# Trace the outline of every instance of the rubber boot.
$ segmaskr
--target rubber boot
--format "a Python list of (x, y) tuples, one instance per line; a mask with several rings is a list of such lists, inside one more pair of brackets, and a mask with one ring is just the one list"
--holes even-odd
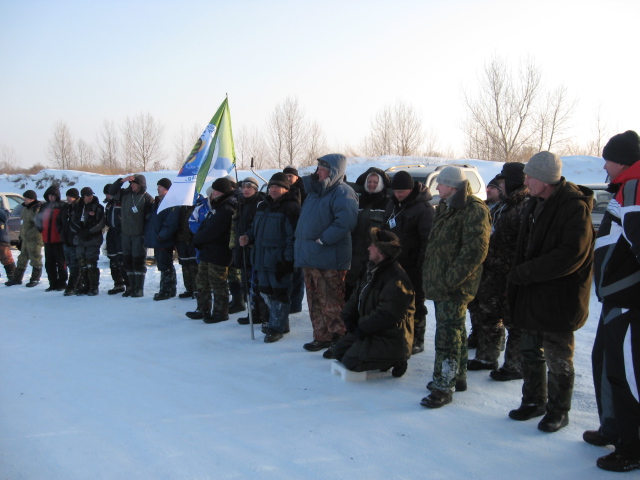
[(210, 290), (205, 292), (199, 292), (197, 298), (197, 310), (185, 313), (187, 317), (196, 320), (203, 319), (207, 316), (211, 316), (212, 298)]
[(135, 287), (135, 277), (136, 275), (132, 272), (127, 272), (127, 277), (128, 281), (126, 285), (125, 286), (125, 290), (122, 295), (124, 297), (131, 297), (134, 289)]
[(541, 431), (550, 432), (555, 432), (567, 425), (569, 421), (568, 413), (571, 407), (571, 402), (574, 383), (574, 375), (561, 375), (548, 373), (548, 401), (546, 407), (547, 412), (541, 421), (539, 422), (538, 427)]
[(522, 401), (519, 408), (509, 412), (509, 417), (515, 420), (522, 421), (541, 416), (545, 414), (545, 410), (547, 395), (546, 362), (534, 364), (532, 363), (523, 363), (523, 376), (524, 380), (522, 390)]
[(90, 296), (95, 296), (99, 294), (99, 289), (100, 269), (96, 266), (90, 266), (88, 270), (89, 290), (87, 294)]
[(218, 323), (229, 319), (228, 312), (229, 314), (229, 300), (228, 295), (224, 294), (220, 295), (216, 295), (214, 292), (213, 312), (211, 315), (207, 315), (202, 319), (206, 323)]
[(234, 281), (229, 283), (229, 287), (232, 298), (232, 302), (229, 306), (229, 309), (228, 313), (232, 314), (241, 312), (246, 310), (245, 300), (240, 283)]
[(137, 272), (133, 275), (134, 279), (134, 288), (130, 296), (135, 298), (144, 297), (144, 290), (145, 274), (141, 272)]
[(169, 294), (167, 290), (167, 286), (169, 282), (169, 274), (168, 270), (161, 270), (160, 288), (159, 292), (154, 295), (153, 299), (156, 301), (166, 300), (170, 298)]
[(9, 281), (12, 277), (16, 269), (16, 265), (15, 262), (13, 262), (9, 264), (4, 266), (7, 277), (7, 281)]
[(34, 287), (39, 284), (42, 272), (42, 267), (34, 267), (33, 266), (30, 280), (26, 285), (26, 287)]
[(89, 272), (88, 274), (89, 267), (84, 266), (80, 268), (80, 274), (78, 282), (75, 291), (75, 295), (82, 296), (88, 294), (90, 289), (89, 276)]
[(125, 281), (123, 277), (123, 272), (121, 264), (119, 264), (113, 259), (110, 263), (110, 270), (111, 276), (114, 282), (114, 287), (107, 291), (108, 295), (113, 295), (125, 292)]
[(23, 268), (15, 268), (13, 274), (10, 279), (5, 282), (5, 286), (21, 285), (25, 271), (25, 269)]
[(69, 276), (66, 289), (64, 291), (64, 296), (70, 296), (75, 294), (75, 290), (78, 282), (79, 276), (80, 276), (78, 267), (70, 268)]
[(424, 351), (424, 338), (426, 330), (426, 315), (419, 315), (414, 317), (414, 336), (412, 350), (413, 355), (420, 353)]

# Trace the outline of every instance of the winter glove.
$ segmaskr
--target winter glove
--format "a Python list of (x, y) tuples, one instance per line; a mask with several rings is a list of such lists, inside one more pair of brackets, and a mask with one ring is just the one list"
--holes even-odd
[(85, 241), (91, 240), (92, 234), (89, 229), (84, 228), (79, 230), (78, 234), (80, 238), (81, 239)]
[(293, 262), (285, 261), (280, 261), (276, 263), (276, 278), (279, 282), (286, 274), (293, 273), (294, 268)]

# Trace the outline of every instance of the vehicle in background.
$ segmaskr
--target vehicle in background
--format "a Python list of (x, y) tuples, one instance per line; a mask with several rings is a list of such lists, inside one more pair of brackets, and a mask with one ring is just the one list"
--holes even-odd
[(9, 217), (7, 223), (10, 239), (10, 243), (13, 245), (17, 244), (20, 231), (21, 219), (20, 215), (23, 207), (24, 198), (20, 195), (14, 193), (0, 192), (0, 207), (9, 212)]
[(597, 184), (584, 184), (584, 186), (594, 191), (594, 204), (591, 215), (594, 228), (597, 233), (600, 226), (605, 212), (610, 201), (613, 197), (612, 193), (605, 191), (609, 184), (605, 183), (599, 183)]
[(428, 187), (433, 197), (430, 203), (436, 207), (440, 200), (438, 192), (436, 189), (437, 185), (436, 179), (440, 171), (447, 166), (457, 166), (463, 170), (470, 184), (473, 194), (483, 200), (486, 200), (486, 186), (484, 181), (479, 173), (477, 167), (465, 164), (457, 164), (453, 163), (449, 165), (404, 165), (391, 167), (385, 170), (391, 180), (396, 173), (402, 170), (407, 172), (411, 175), (413, 179), (419, 181)]

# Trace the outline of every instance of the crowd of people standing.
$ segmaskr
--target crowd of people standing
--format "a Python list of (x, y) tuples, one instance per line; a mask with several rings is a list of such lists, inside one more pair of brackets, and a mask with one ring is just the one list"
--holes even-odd
[[(7, 286), (21, 285), (28, 262), (33, 266), (27, 288), (40, 283), (43, 246), (49, 287), (45, 291), (63, 291), (65, 295), (99, 295), (100, 277), (98, 263), (104, 228), (113, 287), (106, 293), (126, 297), (144, 297), (147, 248), (153, 248), (161, 280), (156, 302), (176, 297), (196, 300), (196, 309), (185, 313), (189, 318), (215, 324), (229, 319), (229, 314), (249, 310), (237, 323), (261, 323), (265, 344), (280, 341), (290, 330), (289, 315), (300, 312), (305, 292), (314, 336), (303, 348), (337, 360), (352, 371), (389, 370), (395, 378), (405, 374), (411, 356), (425, 351), (426, 299), (433, 300), (436, 322), (434, 376), (420, 405), (436, 409), (452, 402), (454, 393), (467, 390), (467, 370), (488, 370), (495, 381), (523, 380), (521, 403), (508, 416), (519, 422), (542, 416), (537, 429), (552, 433), (568, 425), (574, 381), (574, 332), (586, 322), (594, 272), (598, 297), (603, 307), (593, 352), (593, 376), (601, 424), (598, 430), (584, 432), (584, 441), (596, 445), (614, 445), (615, 451), (598, 459), (598, 467), (618, 472), (640, 468), (640, 206), (640, 138), (629, 130), (610, 139), (602, 152), (614, 195), (596, 237), (591, 221), (593, 191), (565, 180), (560, 157), (550, 152), (536, 153), (526, 164), (508, 163), (488, 185), (486, 202), (473, 195), (463, 170), (453, 165), (441, 169), (436, 180), (440, 203), (432, 207), (430, 190), (404, 170), (392, 177), (372, 166), (351, 184), (346, 182), (346, 157), (336, 154), (322, 156), (313, 174), (301, 177), (293, 165), (271, 176), (264, 194), (253, 176), (236, 183), (232, 177), (217, 178), (193, 206), (160, 207), (172, 183), (166, 177), (157, 182), (158, 197), (148, 194), (145, 175), (130, 175), (104, 187), (106, 209), (89, 187), (69, 189), (62, 203), (58, 186), (50, 186), (41, 203), (32, 189), (25, 192), (17, 266), (12, 260), (5, 229), (0, 230), (0, 257), (8, 277)], [(178, 296), (174, 254), (182, 267), (185, 292)], [(466, 336), (466, 309), (472, 319), (473, 333)], [(467, 358), (471, 339), (477, 344), (475, 359)], [(502, 347), (506, 350), (502, 367), (498, 362)]]

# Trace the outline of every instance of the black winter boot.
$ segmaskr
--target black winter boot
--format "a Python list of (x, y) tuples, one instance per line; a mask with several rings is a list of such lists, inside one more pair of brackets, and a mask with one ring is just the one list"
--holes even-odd
[(89, 289), (87, 295), (91, 296), (95, 296), (99, 294), (99, 289), (100, 269), (96, 266), (90, 266), (87, 270), (88, 279), (89, 283)]
[(418, 317), (414, 316), (414, 336), (412, 348), (412, 355), (423, 352), (424, 350), (424, 338), (426, 330), (426, 315), (419, 315)]
[(140, 272), (136, 272), (134, 275), (134, 287), (132, 291), (130, 296), (135, 298), (144, 297), (144, 287), (145, 277), (144, 273)]
[(121, 295), (124, 297), (130, 297), (132, 294), (134, 290), (135, 281), (135, 277), (136, 275), (132, 272), (127, 272), (127, 276), (128, 282), (125, 286), (126, 287), (124, 293)]
[(30, 280), (26, 285), (26, 287), (34, 287), (39, 284), (42, 272), (42, 267), (33, 267), (31, 276)]
[(191, 319), (197, 320), (204, 319), (206, 315), (210, 315), (212, 303), (211, 294), (210, 290), (205, 292), (199, 292), (197, 299), (197, 309), (194, 311), (186, 312), (186, 316)]
[(544, 415), (545, 411), (547, 396), (546, 363), (523, 363), (523, 374), (524, 380), (522, 390), (522, 401), (519, 408), (509, 412), (509, 417), (515, 420), (522, 421), (528, 420), (532, 418)]
[(214, 293), (213, 312), (211, 315), (205, 315), (203, 321), (208, 324), (213, 323), (218, 323), (229, 319), (229, 300), (228, 295), (215, 295)]
[(4, 266), (7, 277), (8, 280), (12, 278), (13, 274), (14, 273), (16, 269), (16, 265), (15, 262), (13, 262), (9, 264)]
[(64, 291), (64, 296), (70, 296), (75, 294), (75, 290), (78, 282), (79, 276), (80, 276), (78, 267), (73, 267), (75, 268), (70, 268), (69, 276), (67, 286)]
[(539, 430), (552, 433), (557, 431), (570, 423), (568, 413), (571, 407), (571, 401), (574, 383), (574, 375), (560, 375), (549, 373), (548, 378), (548, 400), (546, 408), (547, 412), (538, 425)]
[(245, 300), (243, 292), (240, 284), (236, 282), (229, 283), (229, 287), (232, 298), (231, 304), (229, 306), (228, 313), (233, 314), (241, 312), (246, 310)]
[(22, 283), (23, 278), (25, 270), (20, 268), (15, 268), (12, 275), (9, 278), (5, 283), (6, 286), (21, 285)]
[(153, 299), (156, 301), (166, 300), (171, 298), (171, 274), (169, 269), (161, 271), (160, 290), (157, 294), (155, 294)]
[(86, 295), (89, 291), (90, 286), (89, 284), (88, 271), (88, 267), (84, 266), (80, 266), (80, 274), (79, 279), (76, 286), (75, 294), (79, 296)]

